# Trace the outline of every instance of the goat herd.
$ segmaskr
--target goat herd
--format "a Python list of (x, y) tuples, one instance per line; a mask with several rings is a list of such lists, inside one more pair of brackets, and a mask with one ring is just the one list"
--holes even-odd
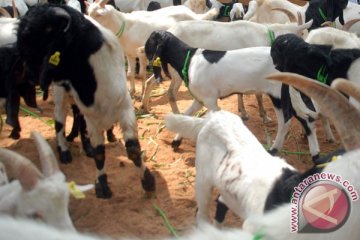
[[(138, 125), (133, 102), (136, 96), (135, 84), (136, 58), (139, 63), (139, 76), (142, 80), (140, 112), (150, 113), (150, 92), (165, 78), (171, 79), (167, 97), (173, 113), (165, 113), (165, 129), (177, 133), (171, 144), (174, 150), (181, 149), (182, 137), (196, 142), (195, 169), (196, 226), (192, 232), (178, 239), (359, 239), (360, 208), (359, 201), (360, 182), (358, 176), (360, 152), (360, 49), (359, 33), (360, 6), (347, 0), (311, 0), (300, 5), (284, 0), (252, 0), (245, 6), (240, 3), (222, 3), (215, 0), (160, 1), (156, 2), (119, 0), (111, 4), (106, 0), (88, 2), (69, 0), (64, 4), (15, 0), (1, 8), (0, 29), (0, 102), (6, 116), (6, 123), (12, 127), (10, 138), (20, 139), (19, 111), (21, 99), (30, 107), (37, 108), (36, 89), (40, 87), (44, 102), (50, 95), (54, 103), (54, 112), (57, 155), (39, 132), (32, 132), (42, 170), (38, 169), (31, 159), (4, 147), (0, 149), (0, 239), (108, 239), (93, 235), (85, 235), (76, 231), (69, 213), (70, 192), (78, 196), (94, 187), (96, 198), (111, 199), (115, 190), (110, 188), (111, 179), (106, 171), (105, 132), (109, 142), (117, 140), (111, 130), (119, 122), (127, 156), (135, 165), (141, 187), (149, 198), (155, 197), (158, 176), (144, 163), (145, 155), (139, 140)], [(264, 123), (271, 121), (263, 105), (262, 94), (269, 95), (276, 115), (277, 129), (274, 142), (267, 151), (243, 122), (248, 116), (243, 103), (243, 94), (256, 93), (260, 114)], [(299, 121), (307, 138), (313, 166), (305, 172), (300, 171), (277, 155), (285, 143), (293, 116)], [(77, 136), (80, 131), (83, 153), (94, 159), (96, 170), (95, 185), (79, 186), (67, 183), (61, 168), (72, 163), (74, 157), (69, 149), (69, 142)], [(314, 123), (321, 118), (328, 141), (335, 141), (330, 125), (330, 121), (338, 132), (343, 148), (328, 156), (322, 157)], [(193, 99), (190, 107), (181, 116), (176, 99), (179, 89), (183, 82)], [(238, 93), (238, 106), (242, 119), (236, 114), (220, 109), (218, 100)], [(222, 227), (225, 216), (229, 209), (243, 220), (242, 229), (226, 229)], [(209, 209), (213, 188), (219, 192), (214, 224), (210, 224)], [(66, 112), (71, 105), (75, 117), (70, 135), (65, 134)], [(205, 117), (191, 117), (204, 106), (209, 110)], [(213, 21), (220, 18), (220, 13), (234, 22)], [(147, 67), (155, 71), (147, 80)], [(331, 187), (323, 187), (330, 182)]]

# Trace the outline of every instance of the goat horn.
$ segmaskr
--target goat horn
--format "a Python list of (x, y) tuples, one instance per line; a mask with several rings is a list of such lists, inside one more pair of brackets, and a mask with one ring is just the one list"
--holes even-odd
[(55, 7), (53, 8), (55, 12), (55, 16), (59, 17), (64, 18), (67, 20), (67, 24), (63, 30), (63, 32), (67, 32), (67, 30), (68, 30), (70, 26), (72, 21), (71, 22), (71, 17), (68, 12), (63, 9), (64, 8), (59, 7)]
[(356, 23), (360, 21), (360, 18), (355, 18), (357, 19), (353, 19), (347, 22), (343, 25), (342, 30), (346, 31), (350, 31), (348, 30)]
[(8, 177), (18, 179), (21, 184), (23, 189), (27, 190), (31, 190), (38, 182), (40, 178), (43, 178), (43, 176), (32, 162), (26, 158), (19, 154), (8, 149), (0, 148), (0, 160), (5, 166)]
[(331, 87), (343, 93), (352, 97), (358, 101), (360, 102), (360, 87), (359, 85), (349, 81), (350, 80), (339, 78), (337, 78), (331, 83)]
[(18, 18), (19, 16), (18, 17), (18, 12), (16, 7), (15, 2), (14, 0), (10, 1), (12, 2), (13, 16), (13, 18)]
[(299, 26), (303, 24), (302, 16), (300, 12), (298, 10), (297, 15), (297, 23)]
[(333, 22), (329, 21), (325, 21), (325, 22), (321, 24), (321, 27), (333, 27)]
[(292, 22), (296, 22), (298, 21), (295, 15), (290, 11), (286, 9), (280, 8), (274, 8), (271, 10), (275, 10), (280, 11), (286, 14), (288, 17), (291, 23)]
[(59, 171), (59, 167), (55, 156), (53, 151), (48, 143), (42, 136), (42, 135), (37, 132), (32, 132), (31, 135), (34, 140), (35, 140), (39, 154), (40, 162), (41, 162), (42, 170), (43, 174), (47, 177), (50, 176)]
[(331, 119), (339, 134), (346, 150), (348, 151), (360, 148), (360, 126), (359, 122), (360, 118), (360, 113), (342, 94), (326, 85), (318, 82), (315, 80), (293, 73), (278, 73), (267, 76), (268, 79), (280, 81), (293, 86), (301, 91), (316, 101), (318, 106), (324, 114)]
[(100, 7), (104, 8), (105, 6), (109, 1), (110, 0), (100, 0), (99, 3)]
[(11, 16), (7, 10), (2, 7), (0, 7), (0, 13), (5, 17), (11, 18)]

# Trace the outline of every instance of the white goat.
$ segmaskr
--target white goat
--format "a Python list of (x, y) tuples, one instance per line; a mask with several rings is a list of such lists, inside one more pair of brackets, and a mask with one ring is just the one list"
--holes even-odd
[(262, 215), (264, 211), (266, 200), (275, 182), (283, 173), (284, 168), (294, 172), (296, 170), (281, 158), (270, 155), (237, 115), (226, 111), (217, 111), (215, 112), (210, 112), (206, 119), (184, 116), (177, 114), (167, 115), (165, 120), (166, 126), (169, 130), (177, 132), (186, 137), (196, 141), (196, 160), (195, 164), (197, 173), (195, 186), (196, 200), (198, 205), (197, 216), (197, 223), (204, 221), (209, 221), (208, 210), (213, 188), (218, 189), (225, 204), (240, 217), (245, 220), (251, 216)]
[[(128, 61), (128, 79), (130, 82), (130, 93), (135, 94), (135, 84), (134, 80), (135, 74), (135, 63), (137, 55), (137, 49), (145, 44), (147, 39), (154, 30), (165, 30), (169, 28), (177, 22), (187, 20), (213, 19), (218, 13), (218, 9), (213, 9), (204, 14), (196, 14), (187, 7), (183, 6), (173, 6), (153, 11), (137, 11), (130, 13), (122, 13), (110, 5), (105, 5), (109, 0), (101, 0), (101, 1), (88, 5), (88, 15), (110, 30), (117, 35), (119, 41), (123, 48)], [(144, 82), (146, 78), (146, 67), (147, 63), (146, 59), (139, 59), (140, 68), (139, 73), (143, 80), (142, 95), (144, 91)]]
[[(51, 148), (44, 138), (39, 133), (33, 132), (32, 135), (35, 141), (37, 147), (42, 168), (41, 173), (30, 160), (15, 152), (0, 147), (0, 162), (4, 164), (8, 176), (15, 179), (8, 184), (0, 186), (0, 213), (25, 218), (33, 218), (44, 222), (57, 228), (67, 230), (75, 230), (68, 212), (69, 198), (70, 192), (63, 173), (59, 169), (55, 156)], [(90, 185), (83, 190), (89, 190), (94, 186)]]
[[(237, 21), (228, 23), (212, 21), (182, 21), (177, 23), (166, 31), (169, 31), (182, 41), (192, 47), (199, 48), (223, 51), (243, 48), (247, 47), (264, 46), (270, 46), (272, 42), (272, 38), (285, 33), (293, 33), (302, 36), (312, 24), (312, 20), (305, 24), (296, 25), (296, 23), (282, 24), (262, 24), (246, 21)], [(146, 112), (150, 111), (148, 105), (149, 103), (150, 94), (155, 82), (155, 77), (150, 77), (146, 83), (146, 90), (143, 97), (141, 108)], [(170, 104), (174, 113), (180, 113), (176, 101), (176, 94), (181, 84), (176, 85), (172, 84), (169, 89), (168, 94)], [(271, 121), (266, 114), (262, 101), (262, 94), (257, 94), (260, 115), (265, 123)], [(238, 101), (239, 110), (243, 119), (247, 119), (248, 115), (246, 111), (242, 100), (242, 96), (239, 96)], [(171, 77), (176, 79), (177, 75)], [(227, 77), (225, 73), (224, 78)]]

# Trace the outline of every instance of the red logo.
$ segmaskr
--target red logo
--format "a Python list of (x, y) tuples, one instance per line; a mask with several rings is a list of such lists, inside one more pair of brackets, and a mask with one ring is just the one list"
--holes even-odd
[(307, 223), (305, 227), (300, 232), (329, 232), (334, 231), (342, 226), (346, 221), (349, 215), (350, 211), (350, 200), (347, 194), (344, 189), (340, 187), (336, 184), (332, 184), (331, 182), (319, 182), (310, 186), (306, 192), (301, 196), (301, 207), (302, 213)]

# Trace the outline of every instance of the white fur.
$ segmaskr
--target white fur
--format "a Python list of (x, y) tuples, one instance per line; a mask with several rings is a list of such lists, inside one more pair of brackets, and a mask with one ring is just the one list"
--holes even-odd
[(5, 166), (0, 162), (0, 188), (3, 185), (8, 184), (8, 178), (6, 172)]
[(196, 190), (196, 198), (198, 206), (197, 217), (197, 222), (209, 221), (208, 210), (213, 188), (218, 189), (225, 204), (240, 217), (245, 220), (252, 216), (262, 215), (264, 210), (266, 199), (274, 183), (282, 173), (283, 168), (294, 169), (282, 159), (270, 155), (237, 115), (226, 111), (217, 111), (208, 113), (207, 118), (203, 119), (189, 117), (176, 114), (171, 114), (167, 115), (165, 120), (166, 126), (169, 130), (179, 132), (183, 135), (192, 139), (196, 139), (196, 160), (195, 164), (197, 173), (195, 186)]
[[(135, 94), (135, 84), (134, 80), (135, 76), (135, 62), (137, 55), (137, 49), (145, 44), (146, 40), (154, 30), (166, 30), (179, 21), (190, 20), (211, 19), (219, 13), (216, 9), (211, 10), (204, 14), (196, 14), (187, 7), (183, 6), (172, 6), (149, 12), (145, 11), (135, 11), (131, 13), (123, 13), (115, 9), (110, 5), (105, 5), (104, 9), (98, 2), (91, 4), (88, 8), (88, 14), (102, 25), (109, 29), (116, 34), (121, 28), (122, 24), (125, 24), (125, 28), (122, 34), (118, 39), (123, 48), (128, 61), (128, 76), (130, 83), (130, 93)], [(143, 57), (140, 61), (140, 70), (139, 75), (144, 81), (146, 78), (146, 69), (147, 61)], [(143, 82), (142, 95), (144, 90), (144, 84)]]
[(3, 46), (7, 44), (16, 42), (17, 38), (16, 33), (17, 23), (18, 25), (19, 21), (18, 19), (2, 17), (1, 19), (0, 17), (0, 46)]

